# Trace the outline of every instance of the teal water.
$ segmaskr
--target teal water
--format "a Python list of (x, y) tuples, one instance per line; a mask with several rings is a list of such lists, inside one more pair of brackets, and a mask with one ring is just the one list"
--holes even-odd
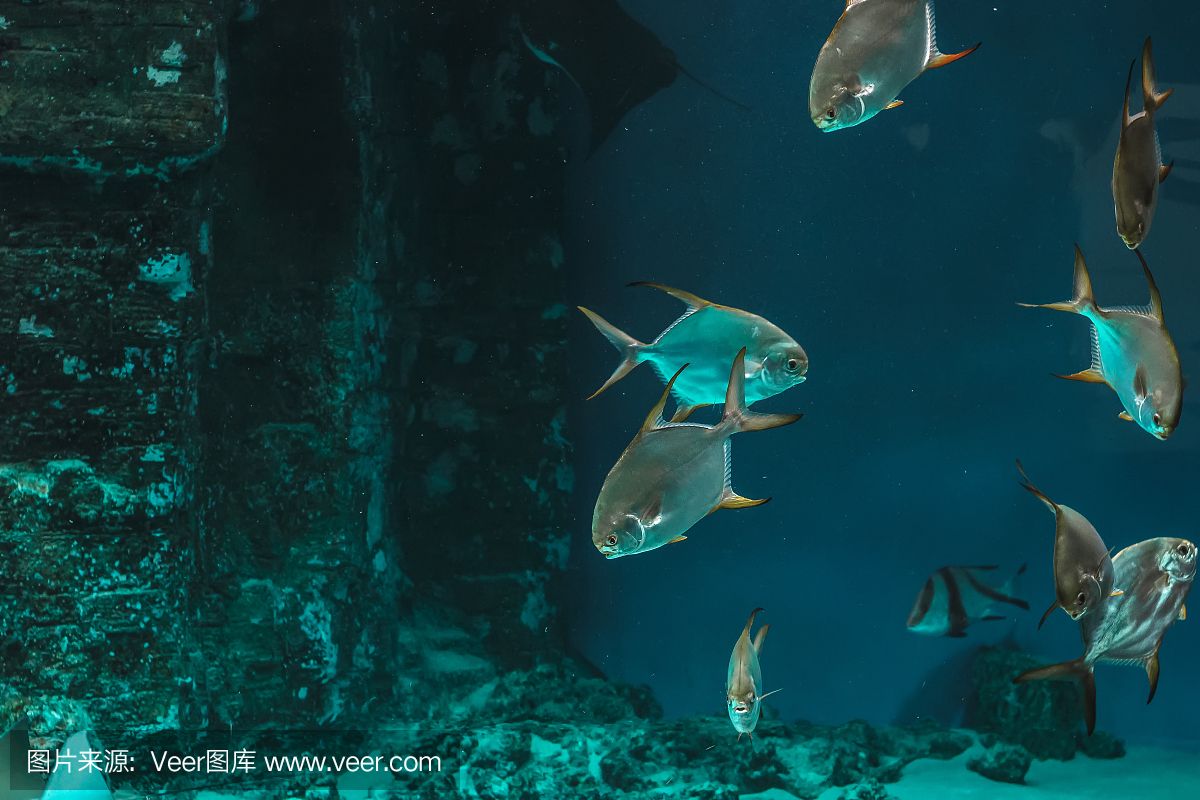
[[(1200, 83), (1190, 56), (1200, 11), (1183, 3), (938, 3), (938, 41), (946, 53), (984, 42), (977, 54), (918, 79), (901, 94), (906, 104), (855, 128), (820, 135), (807, 116), (807, 88), (814, 57), (841, 10), (838, 3), (694, 4), (673, 1), (624, 4), (675, 49), (682, 64), (754, 109), (744, 114), (683, 80), (633, 111), (597, 154), (573, 170), (568, 251), (574, 257), (573, 298), (643, 341), (654, 336), (683, 310), (670, 298), (625, 283), (651, 279), (762, 314), (796, 337), (812, 359), (807, 382), (755, 407), (807, 415), (792, 428), (734, 439), (734, 486), (746, 496), (775, 498), (767, 507), (715, 514), (696, 526), (687, 542), (639, 557), (604, 562), (584, 540), (596, 491), (662, 388), (650, 367), (641, 367), (605, 395), (583, 403), (616, 365), (615, 353), (580, 315), (573, 328), (577, 486), (571, 640), (611, 677), (649, 685), (672, 716), (720, 710), (724, 662), (749, 609), (762, 605), (773, 628), (763, 661), (765, 689), (785, 689), (767, 702), (784, 718), (959, 721), (969, 684), (965, 660), (980, 643), (1014, 643), (1052, 662), (1079, 655), (1078, 627), (1060, 612), (1037, 632), (1038, 615), (1052, 599), (1052, 518), (1017, 485), (1016, 457), (1053, 498), (1083, 511), (1116, 549), (1154, 535), (1197, 537), (1194, 487), (1200, 468), (1195, 400), (1187, 394), (1179, 430), (1165, 443), (1116, 418), (1121, 404), (1109, 388), (1053, 379), (1088, 365), (1088, 324), (1079, 317), (1015, 306), (1070, 297), (1073, 242), (1084, 248), (1101, 305), (1142, 305), (1148, 293), (1138, 262), (1116, 235), (1110, 185), (1126, 70), (1152, 34), (1160, 86), (1177, 89), (1157, 118), (1165, 161), (1176, 161), (1143, 250), (1156, 276), (1186, 377), (1200, 368), (1200, 277), (1192, 267), (1200, 189)], [(1170, 630), (1162, 649), (1162, 677), (1155, 703), (1146, 706), (1146, 676), (1137, 666), (1098, 668), (1100, 726), (1134, 742), (1194, 746), (1197, 702), (1191, 686), (1200, 641), (1187, 621)], [(928, 573), (946, 564), (999, 564), (1004, 574), (1029, 563), (1016, 591), (1033, 608), (971, 627), (963, 640), (924, 638), (906, 632), (904, 621)]]

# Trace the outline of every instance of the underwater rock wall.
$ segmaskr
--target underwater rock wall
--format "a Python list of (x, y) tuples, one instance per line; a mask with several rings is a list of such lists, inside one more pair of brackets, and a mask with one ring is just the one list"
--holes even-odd
[[(217, 2), (27, 4), (0, 0), (0, 281), (3, 352), (0, 356), (0, 558), (6, 575), (0, 593), (0, 731), (25, 714), (40, 728), (111, 730), (128, 739), (173, 728), (367, 727), (366, 707), (394, 704), (419, 687), (495, 681), (494, 662), (525, 664), (557, 647), (552, 579), (567, 561), (566, 498), (573, 487), (565, 428), (566, 312), (560, 238), (564, 155), (558, 139), (553, 75), (523, 51), (511, 12), (501, 7), (427, 10), (357, 2), (254, 3), (235, 10)], [(429, 654), (431, 602), (485, 649), (471, 657)]]
[(203, 178), (170, 179), (185, 167), (201, 164), (220, 147), (225, 123), (222, 52), (224, 31), (219, 3), (167, 0), (133, 10), (118, 2), (0, 3), (0, 309), (0, 565), (0, 731), (22, 716), (62, 735), (85, 725), (146, 732), (178, 722), (179, 654), (192, 646), (186, 617), (187, 585), (193, 573), (191, 516), (198, 445), (193, 417), (197, 371), (204, 345), (204, 281), (209, 259), (209, 190)]

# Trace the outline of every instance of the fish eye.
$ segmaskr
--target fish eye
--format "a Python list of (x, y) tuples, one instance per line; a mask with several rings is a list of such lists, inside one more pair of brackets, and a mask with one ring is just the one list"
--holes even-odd
[(610, 546), (615, 546), (619, 540), (615, 534), (611, 534), (606, 538), (606, 543)]
[(1187, 557), (1190, 553), (1190, 546), (1184, 543), (1177, 546), (1176, 551), (1180, 556)]
[(836, 111), (834, 107), (830, 107), (825, 113), (826, 119), (831, 120), (835, 119), (836, 115)]
[(1076, 606), (1081, 606), (1085, 605), (1087, 601), (1087, 597), (1085, 592), (1080, 592), (1075, 599)]
[(787, 360), (786, 365), (786, 369), (790, 372), (796, 371), (799, 367), (799, 362), (796, 358), (792, 358)]
[(1161, 414), (1155, 413), (1153, 416), (1153, 423), (1157, 426), (1161, 424)]

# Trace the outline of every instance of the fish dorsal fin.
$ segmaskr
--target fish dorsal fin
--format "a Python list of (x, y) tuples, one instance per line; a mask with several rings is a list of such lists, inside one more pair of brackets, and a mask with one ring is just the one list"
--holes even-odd
[(723, 451), (724, 465), (724, 479), (722, 496), (725, 497), (734, 494), (732, 488), (732, 471), (731, 440), (725, 438)]
[(1127, 128), (1132, 120), (1129, 109), (1129, 102), (1132, 77), (1136, 63), (1136, 58), (1130, 62), (1125, 91), (1122, 118), (1122, 129)]
[(750, 613), (741, 636), (749, 640), (750, 632), (757, 614), (763, 612), (765, 609), (757, 607)]
[(1139, 363), (1136, 368), (1133, 380), (1133, 384), (1134, 396), (1140, 401), (1148, 397), (1148, 389), (1146, 369), (1144, 364)]
[[(753, 640), (753, 646), (756, 653), (761, 654), (763, 646), (767, 633), (770, 629), (770, 625), (766, 624), (759, 629)], [(764, 695), (759, 698), (760, 700), (767, 695)]]
[(682, 404), (678, 405), (669, 423), (681, 423), (685, 421), (697, 410), (701, 408), (706, 407), (711, 404), (700, 403), (698, 404)]
[(1015, 462), (1021, 478), (1020, 485), (1044, 503), (1053, 514), (1057, 517), (1059, 512), (1059, 506), (1034, 485), (1032, 483), (1025, 471), (1019, 459)]
[(655, 339), (651, 344), (656, 345), (662, 341), (672, 330), (701, 309), (689, 308), (679, 317), (664, 329)]
[(1103, 370), (1098, 329), (1093, 322), (1089, 326), (1090, 358), (1090, 369), (1103, 375)]
[(666, 402), (679, 375), (687, 368), (688, 364), (684, 364), (670, 379), (658, 401), (652, 408), (643, 423), (639, 435), (643, 435), (651, 431), (664, 427), (666, 423), (662, 415)]
[(1148, 284), (1150, 295), (1149, 309), (1150, 315), (1157, 319), (1161, 324), (1164, 320), (1161, 295), (1144, 256), (1139, 249), (1134, 250), (1142, 266)]
[(846, 0), (846, 9), (848, 9), (865, 1), (866, 0)]
[(689, 292), (664, 285), (656, 282), (640, 281), (627, 284), (631, 287), (647, 287), (657, 289), (677, 299), (686, 304), (689, 310), (694, 311), (714, 304)]

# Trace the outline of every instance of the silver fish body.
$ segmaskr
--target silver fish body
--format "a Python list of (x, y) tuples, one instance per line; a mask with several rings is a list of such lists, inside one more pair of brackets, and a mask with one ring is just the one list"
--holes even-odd
[(1075, 246), (1074, 293), (1072, 300), (1033, 306), (1083, 315), (1092, 323), (1092, 360), (1088, 369), (1061, 378), (1086, 382), (1107, 384), (1117, 395), (1124, 409), (1120, 417), (1134, 422), (1156, 438), (1166, 440), (1176, 428), (1182, 411), (1184, 382), (1177, 350), (1165, 323), (1161, 295), (1140, 249), (1135, 252), (1141, 263), (1150, 291), (1150, 303), (1144, 307), (1101, 308), (1093, 297), (1091, 282), (1083, 255)]
[(673, 377), (634, 438), (608, 474), (597, 499), (592, 522), (592, 542), (606, 559), (648, 552), (667, 544), (683, 540), (687, 531), (700, 520), (719, 508), (744, 508), (767, 502), (740, 497), (732, 489), (729, 438), (736, 433), (785, 426), (798, 420), (800, 415), (759, 414), (746, 410), (744, 396), (744, 347), (734, 359), (729, 374), (724, 417), (714, 426), (664, 422), (662, 412), (670, 392), (686, 365)]
[(762, 687), (762, 674), (759, 656), (770, 625), (762, 626), (752, 641), (750, 635), (755, 616), (764, 610), (757, 607), (750, 615), (742, 632), (735, 644), (729, 660), (726, 683), (727, 712), (734, 729), (740, 734), (753, 734), (761, 715)]
[(1147, 703), (1156, 695), (1159, 676), (1159, 648), (1167, 630), (1185, 615), (1185, 602), (1195, 578), (1197, 551), (1195, 544), (1185, 539), (1161, 537), (1136, 544), (1118, 553), (1113, 560), (1118, 593), (1106, 599), (1099, 612), (1089, 616), (1079, 623), (1085, 651), (1079, 659), (1029, 670), (1016, 677), (1014, 683), (1051, 679), (1076, 679), (1084, 689), (1085, 719), (1089, 735), (1094, 730), (1096, 717), (1095, 663), (1137, 664), (1145, 669), (1150, 687)]
[(828, 132), (861, 124), (885, 109), (898, 105), (897, 97), (904, 88), (926, 70), (943, 66), (974, 51), (979, 46), (948, 56), (937, 51), (936, 28), (932, 0), (850, 0), (818, 55), (810, 80), (809, 101), (810, 118), (821, 131)]
[(1000, 620), (1005, 617), (991, 614), (992, 609), (998, 604), (1007, 604), (1028, 610), (1028, 603), (1011, 595), (1014, 579), (1025, 571), (1024, 565), (1002, 588), (996, 589), (988, 582), (996, 566), (956, 566), (940, 568), (928, 578), (917, 598), (907, 622), (907, 628), (914, 633), (933, 636), (963, 637), (968, 626), (974, 622)]
[(1131, 116), (1129, 97), (1133, 71), (1132, 63), (1126, 85), (1120, 137), (1114, 159), (1112, 189), (1117, 230), (1121, 238), (1130, 249), (1138, 248), (1148, 235), (1158, 204), (1159, 187), (1169, 174), (1171, 167), (1162, 165), (1162, 155), (1155, 124), (1155, 115), (1173, 91), (1158, 92), (1155, 85), (1151, 40), (1147, 37), (1142, 51), (1142, 69), (1143, 111)]
[(642, 343), (609, 323), (596, 313), (584, 308), (579, 308), (603, 335), (621, 352), (622, 360), (608, 380), (591, 397), (597, 396), (642, 363), (650, 363), (664, 382), (685, 363), (690, 367), (676, 379), (672, 392), (684, 409), (675, 419), (682, 420), (695, 407), (723, 402), (727, 388), (729, 359), (743, 346), (748, 350), (745, 360), (745, 388), (747, 405), (775, 395), (805, 380), (809, 362), (806, 352), (794, 339), (776, 325), (756, 314), (710, 302), (688, 292), (658, 284), (641, 282), (635, 285), (657, 288), (687, 304), (686, 312), (650, 343)]

